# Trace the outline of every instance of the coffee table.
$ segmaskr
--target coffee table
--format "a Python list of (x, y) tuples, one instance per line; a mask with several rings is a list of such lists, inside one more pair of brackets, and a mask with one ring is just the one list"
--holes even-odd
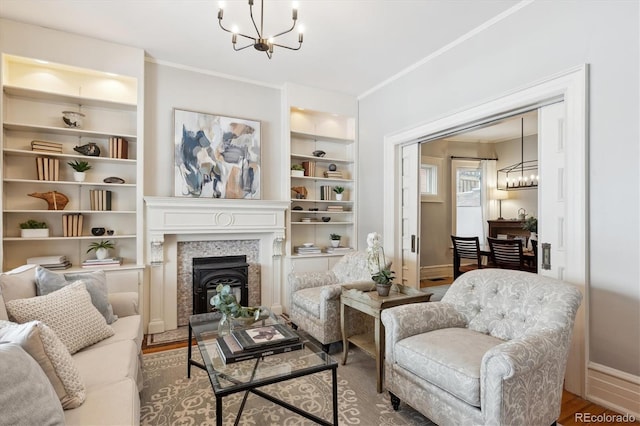
[[(337, 362), (309, 340), (304, 332), (297, 331), (306, 345), (303, 349), (260, 358), (225, 364), (220, 354), (216, 341), (218, 334), (218, 324), (223, 316), (219, 312), (191, 315), (189, 322), (189, 336), (187, 374), (189, 378), (192, 365), (207, 371), (216, 400), (216, 424), (222, 426), (223, 397), (240, 392), (245, 392), (243, 399), (236, 417), (235, 425), (239, 422), (249, 393), (255, 394), (321, 425), (338, 425), (337, 378)], [(333, 414), (332, 422), (328, 421), (279, 399), (259, 389), (264, 386), (305, 376), (331, 369), (332, 377)], [(192, 360), (192, 351), (191, 340), (194, 335), (204, 363)], [(280, 321), (273, 315), (267, 319), (260, 321), (253, 326), (269, 325)]]
[[(401, 285), (394, 285), (388, 296), (379, 296), (373, 283), (357, 283), (342, 286), (341, 301), (341, 328), (343, 339), (343, 352), (342, 365), (347, 364), (349, 342), (359, 347), (376, 360), (377, 393), (382, 393), (385, 344), (384, 338), (385, 334), (384, 327), (379, 316), (383, 310), (391, 307), (411, 303), (428, 302), (432, 294)], [(346, 320), (346, 309), (354, 309), (374, 318), (374, 328), (373, 333), (354, 334)]]

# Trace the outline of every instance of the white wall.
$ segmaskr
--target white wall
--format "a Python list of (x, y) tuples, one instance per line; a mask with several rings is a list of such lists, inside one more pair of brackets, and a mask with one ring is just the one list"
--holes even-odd
[(282, 145), (280, 112), (281, 98), (281, 90), (268, 87), (231, 80), (187, 69), (147, 62), (145, 68), (145, 130), (147, 142), (145, 146), (145, 191), (146, 196), (173, 196), (174, 174), (174, 125), (173, 108), (255, 120), (261, 121), (261, 199), (281, 199), (278, 177), (282, 166)]
[[(590, 333), (589, 360), (634, 375), (640, 375), (640, 273), (639, 269), (640, 247), (639, 170), (639, 83), (639, 3), (634, 1), (572, 1), (554, 2), (541, 1), (533, 3), (454, 48), (361, 100), (359, 119), (361, 194), (374, 193), (383, 186), (383, 177), (379, 172), (383, 165), (382, 145), (384, 136), (484, 102), (583, 63), (590, 63), (589, 136), (589, 217)], [(383, 217), (366, 213), (383, 210), (381, 197), (361, 197), (359, 220), (363, 231), (383, 229)]]

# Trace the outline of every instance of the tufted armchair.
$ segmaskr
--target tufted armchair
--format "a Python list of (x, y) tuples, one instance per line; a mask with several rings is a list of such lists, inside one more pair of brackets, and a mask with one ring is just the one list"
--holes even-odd
[(367, 254), (363, 252), (352, 252), (344, 255), (330, 271), (317, 272), (289, 273), (289, 281), (291, 296), (290, 317), (294, 324), (316, 338), (322, 345), (326, 352), (330, 343), (342, 340), (340, 325), (340, 300), (342, 284), (366, 281), (373, 284), (367, 263)]
[(385, 385), (391, 396), (393, 406), (397, 411), (401, 399), (439, 425), (552, 425), (560, 415), (563, 381), (575, 316), (582, 299), (581, 293), (570, 284), (527, 272), (498, 269), (482, 269), (465, 273), (453, 283), (441, 302), (405, 305), (384, 310), (381, 317), (386, 334)]

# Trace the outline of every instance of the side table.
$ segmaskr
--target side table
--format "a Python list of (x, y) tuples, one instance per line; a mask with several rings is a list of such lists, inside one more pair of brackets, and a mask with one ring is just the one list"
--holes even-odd
[[(380, 319), (380, 315), (383, 310), (392, 307), (410, 303), (428, 302), (432, 294), (402, 285), (394, 285), (388, 296), (379, 296), (373, 283), (358, 283), (343, 285), (341, 296), (341, 328), (343, 339), (343, 352), (342, 365), (346, 364), (350, 342), (362, 349), (376, 360), (377, 393), (382, 393), (385, 345), (384, 338), (385, 334), (383, 325)], [(373, 333), (357, 334), (351, 335), (350, 325), (345, 320), (346, 309), (354, 309), (374, 318), (374, 328)]]

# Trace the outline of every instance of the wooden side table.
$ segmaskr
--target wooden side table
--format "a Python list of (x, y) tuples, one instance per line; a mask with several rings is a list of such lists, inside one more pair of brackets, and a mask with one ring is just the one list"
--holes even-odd
[[(432, 294), (423, 292), (417, 289), (395, 284), (388, 296), (379, 296), (372, 282), (343, 285), (341, 296), (341, 328), (343, 339), (343, 352), (342, 365), (346, 364), (350, 342), (362, 349), (376, 360), (377, 393), (382, 391), (385, 345), (384, 338), (385, 334), (384, 327), (380, 319), (380, 314), (384, 309), (409, 303), (428, 302)], [(350, 325), (346, 320), (345, 309), (354, 309), (374, 318), (374, 325), (373, 336), (369, 333), (350, 335)]]

